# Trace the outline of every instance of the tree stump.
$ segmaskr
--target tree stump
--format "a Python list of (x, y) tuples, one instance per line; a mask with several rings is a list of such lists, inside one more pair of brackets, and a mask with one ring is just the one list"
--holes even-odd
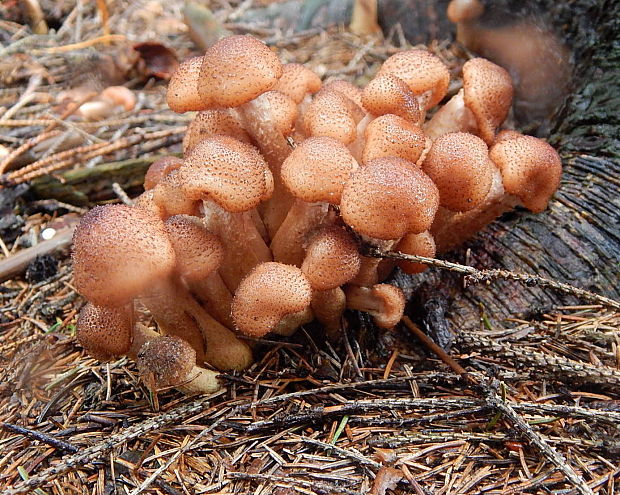
[[(507, 1), (485, 2), (505, 20), (511, 15), (542, 15), (567, 42), (574, 56), (572, 92), (552, 121), (549, 141), (560, 153), (563, 163), (562, 184), (547, 210), (541, 214), (533, 214), (520, 210), (504, 215), (456, 252), (450, 253), (444, 258), (483, 269), (499, 268), (536, 274), (617, 299), (620, 295), (620, 198), (618, 194), (620, 183), (619, 165), (620, 157), (620, 93), (617, 88), (620, 77), (620, 3), (612, 0), (583, 0), (556, 2), (552, 0), (540, 0), (527, 3)], [(455, 329), (479, 327), (481, 310), (495, 323), (507, 317), (532, 318), (558, 304), (584, 303), (573, 298), (537, 287), (527, 287), (516, 282), (498, 281), (486, 286), (463, 288), (461, 278), (453, 273), (431, 269), (421, 276), (409, 277), (397, 274), (395, 279), (418, 302), (424, 302), (428, 294), (442, 294), (448, 317)], [(429, 3), (424, 0), (411, 0), (412, 4)], [(418, 28), (425, 24), (418, 21)]]

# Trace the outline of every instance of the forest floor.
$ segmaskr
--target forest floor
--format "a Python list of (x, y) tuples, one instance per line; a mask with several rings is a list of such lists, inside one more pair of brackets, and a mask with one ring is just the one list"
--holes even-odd
[[(221, 376), (226, 388), (210, 397), (191, 398), (172, 390), (151, 393), (138, 378), (134, 364), (126, 358), (104, 364), (88, 356), (75, 341), (75, 319), (84, 300), (72, 288), (68, 238), (77, 218), (93, 204), (122, 201), (137, 194), (145, 168), (158, 156), (178, 152), (189, 117), (172, 113), (165, 104), (165, 81), (152, 75), (171, 71), (171, 55), (180, 60), (200, 53), (195, 40), (212, 38), (221, 29), (258, 36), (275, 49), (284, 62), (306, 63), (325, 79), (343, 78), (364, 85), (384, 59), (407, 45), (396, 27), (385, 38), (356, 36), (343, 27), (294, 31), (288, 27), (244, 22), (250, 10), (271, 2), (233, 1), (211, 2), (216, 17), (203, 32), (183, 20), (183, 1), (111, 1), (106, 21), (101, 2), (41, 1), (51, 31), (35, 35), (13, 0), (0, 7), (0, 280), (0, 493), (83, 493), (352, 494), (414, 493), (419, 494), (595, 493), (609, 495), (620, 492), (620, 311), (603, 300), (558, 307), (529, 321), (513, 318), (494, 324), (481, 306), (479, 331), (458, 332), (445, 362), (404, 323), (389, 332), (378, 330), (356, 314), (347, 316), (344, 342), (331, 347), (312, 324), (289, 338), (259, 341), (256, 364), (243, 374)], [(101, 90), (116, 83), (131, 88), (138, 100), (135, 108), (91, 123), (75, 115), (77, 104), (96, 98)], [(447, 40), (430, 45), (457, 76), (466, 54)], [(35, 258), (31, 250), (53, 234), (60, 247)]]

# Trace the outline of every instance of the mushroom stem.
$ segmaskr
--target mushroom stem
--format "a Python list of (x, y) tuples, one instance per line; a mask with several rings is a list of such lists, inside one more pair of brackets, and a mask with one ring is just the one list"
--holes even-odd
[(291, 152), (291, 148), (282, 133), (278, 129), (273, 117), (268, 99), (260, 98), (241, 105), (235, 110), (246, 131), (253, 138), (268, 164), (274, 179), (274, 189), (270, 199), (261, 205), (262, 219), (270, 237), (274, 236), (283, 221), (293, 201), (293, 197), (282, 182), (280, 172), (282, 163)]
[(170, 276), (166, 279), (162, 280), (141, 296), (140, 300), (151, 313), (163, 334), (178, 336), (187, 342), (195, 351), (198, 365), (205, 361), (205, 347), (201, 329), (191, 311), (193, 299), (175, 278)]
[[(379, 283), (382, 277), (380, 275), (378, 270), (382, 260), (381, 258), (362, 256), (360, 269), (358, 273), (351, 283), (362, 286), (370, 286)], [(400, 239), (392, 240), (383, 240), (371, 238), (372, 237), (362, 236), (363, 241), (373, 247), (385, 252), (390, 251), (392, 248)]]
[(142, 301), (152, 314), (164, 334), (177, 336), (189, 343), (192, 348), (196, 351), (197, 363), (201, 364), (206, 362), (219, 369), (243, 369), (250, 365), (252, 361), (251, 351), (245, 343), (239, 340), (233, 332), (222, 325), (209, 315), (187, 291), (179, 283), (170, 279), (154, 287)]
[(133, 339), (131, 347), (126, 355), (135, 361), (141, 348), (145, 343), (150, 341), (161, 336), (162, 335), (143, 324), (138, 322), (134, 325), (133, 334)]
[(275, 261), (300, 267), (305, 257), (305, 244), (307, 243), (309, 234), (315, 230), (325, 219), (328, 213), (329, 203), (319, 202), (309, 203), (296, 198), (285, 219), (280, 226), (272, 240), (270, 247)]
[(470, 109), (465, 106), (464, 95), (464, 91), (462, 88), (458, 93), (451, 98), (444, 106), (440, 108), (424, 126), (424, 130), (427, 136), (434, 140), (444, 134), (455, 132), (468, 132), (476, 135), (478, 131), (478, 126), (474, 115)]
[(520, 203), (519, 197), (506, 193), (499, 170), (495, 168), (491, 188), (482, 203), (472, 210), (464, 212), (454, 212), (442, 207), (438, 211), (430, 231), (434, 238), (437, 252), (441, 254), (462, 244), (476, 233), (507, 211), (511, 210)]
[(232, 299), (232, 294), (224, 282), (219, 272), (215, 271), (204, 278), (187, 282), (191, 292), (195, 295), (209, 313), (222, 324), (229, 328), (234, 328), (234, 324), (230, 315)]
[(187, 395), (208, 394), (216, 392), (222, 388), (222, 383), (217, 379), (218, 373), (210, 370), (194, 366), (183, 382), (174, 388)]
[(226, 248), (223, 262), (219, 270), (222, 278), (231, 293), (235, 291), (240, 282), (254, 267), (260, 263), (272, 260), (272, 255), (270, 250), (256, 226), (253, 216), (250, 211), (240, 212), (231, 212), (227, 211), (211, 201), (204, 201), (203, 210), (207, 227), (219, 236), (223, 244)]
[(326, 335), (330, 342), (335, 342), (341, 339), (342, 333), (342, 316), (346, 307), (346, 297), (344, 292), (339, 286), (333, 289), (321, 291), (314, 291), (312, 299), (311, 306), (316, 319), (323, 325)]
[(399, 322), (403, 314), (406, 301), (402, 290), (392, 285), (386, 284), (376, 284), (371, 287), (362, 287), (354, 285), (347, 286), (345, 290), (347, 308), (365, 312), (373, 316), (376, 325), (382, 328), (391, 328)]

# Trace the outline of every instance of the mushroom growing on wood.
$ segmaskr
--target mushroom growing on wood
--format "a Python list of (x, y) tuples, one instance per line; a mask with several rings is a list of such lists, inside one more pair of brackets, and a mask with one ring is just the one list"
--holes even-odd
[[(164, 334), (180, 334), (195, 351), (200, 366), (204, 360), (221, 369), (242, 369), (251, 363), (251, 351), (234, 331), (258, 338), (270, 332), (286, 335), (314, 317), (323, 324), (330, 338), (338, 337), (344, 307), (368, 311), (382, 327), (392, 327), (401, 318), (405, 300), (400, 290), (382, 282), (397, 262), (362, 255), (361, 245), (430, 257), (460, 244), (502, 212), (519, 204), (538, 212), (545, 208), (560, 180), (560, 158), (545, 142), (510, 131), (497, 132), (510, 106), (512, 86), (504, 70), (479, 58), (468, 61), (463, 68), (464, 88), (424, 126), (425, 113), (446, 97), (450, 72), (440, 59), (425, 50), (410, 50), (391, 56), (363, 90), (342, 79), (322, 84), (317, 75), (299, 64), (282, 65), (268, 46), (248, 36), (235, 36), (219, 41), (202, 56), (185, 62), (171, 81), (168, 98), (176, 111), (199, 111), (184, 139), (184, 160), (169, 157), (153, 164), (145, 180), (146, 192), (137, 199), (135, 208), (114, 205), (87, 215), (76, 239), (76, 286), (97, 305), (115, 312), (137, 298), (146, 304)], [(104, 356), (120, 353), (135, 354), (143, 347), (142, 362), (151, 357), (144, 343), (157, 337), (126, 325), (110, 351), (92, 349)], [(406, 273), (420, 273), (425, 265), (400, 262)], [(97, 250), (92, 273), (85, 269), (83, 259)], [(160, 378), (157, 387), (179, 382)], [(93, 223), (88, 215), (106, 217)], [(170, 349), (183, 346), (173, 338)], [(210, 389), (218, 387), (207, 374)]]
[(377, 326), (384, 328), (392, 328), (400, 321), (403, 315), (406, 301), (405, 297), (401, 289), (389, 284), (377, 284), (370, 287), (363, 287), (352, 285), (347, 286), (345, 290), (347, 308), (354, 309), (368, 313), (372, 316)]
[(426, 133), (434, 139), (445, 133), (463, 131), (478, 134), (489, 146), (494, 141), (497, 130), (506, 118), (512, 104), (513, 88), (510, 76), (505, 69), (482, 58), (475, 58), (466, 62), (463, 67), (463, 89), (441, 108), (425, 126)]

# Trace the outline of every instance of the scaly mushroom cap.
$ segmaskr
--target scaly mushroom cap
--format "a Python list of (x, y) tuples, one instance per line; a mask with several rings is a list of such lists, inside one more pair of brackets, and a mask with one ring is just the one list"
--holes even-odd
[(179, 168), (183, 164), (183, 160), (177, 157), (171, 156), (164, 157), (157, 160), (152, 163), (146, 172), (143, 185), (145, 190), (153, 189), (161, 180), (171, 172)]
[(241, 282), (234, 296), (232, 306), (232, 316), (238, 330), (245, 335), (260, 337), (271, 331), (285, 316), (301, 312), (309, 308), (312, 296), (312, 289), (309, 282), (299, 268), (275, 262), (267, 262), (256, 266)]
[(176, 269), (177, 273), (188, 281), (200, 280), (209, 276), (213, 271), (217, 269), (224, 259), (224, 249), (218, 237), (207, 230), (199, 218), (186, 215), (175, 215), (165, 220), (165, 226), (176, 255), (177, 264)]
[(504, 138), (491, 147), (489, 155), (491, 159), (500, 169), (505, 190), (509, 193), (518, 196), (525, 207), (536, 213), (542, 212), (547, 206), (549, 200), (553, 194), (559, 187), (561, 175), (561, 161), (559, 155), (549, 144), (542, 140), (531, 136), (522, 135), (516, 138)]
[(449, 70), (438, 57), (425, 50), (412, 49), (395, 54), (388, 58), (381, 67), (378, 74), (391, 74), (404, 81), (415, 95), (421, 96), (428, 92), (425, 108), (430, 109), (439, 103), (447, 93), (450, 77)]
[(373, 115), (378, 116), (389, 114), (397, 115), (410, 122), (418, 124), (423, 117), (419, 101), (408, 85), (401, 79), (391, 74), (378, 74), (364, 89), (362, 93), (362, 103), (364, 108)]
[(190, 111), (198, 111), (207, 109), (209, 106), (201, 97), (198, 92), (198, 82), (200, 75), (200, 69), (203, 62), (203, 57), (193, 57), (182, 62), (173, 74), (168, 85), (167, 94), (167, 103), (171, 110), (178, 113), (182, 113)]
[(512, 104), (513, 90), (512, 82), (509, 73), (501, 67), (483, 58), (474, 58), (466, 62), (463, 67), (464, 102), (474, 115), (478, 126), (480, 136), (489, 146), (493, 143), (497, 129), (505, 120)]
[(323, 85), (322, 90), (327, 91), (335, 91), (339, 93), (343, 96), (347, 98), (357, 105), (358, 107), (362, 108), (362, 90), (350, 82), (345, 80), (332, 80)]
[(96, 306), (88, 302), (80, 311), (77, 322), (77, 340), (92, 356), (100, 360), (108, 360), (113, 357), (125, 355), (131, 349), (133, 321), (132, 305), (113, 307)]
[(425, 148), (426, 142), (424, 133), (420, 127), (396, 115), (388, 114), (377, 118), (370, 122), (366, 128), (364, 145), (362, 153), (362, 162), (366, 163), (377, 158), (392, 156), (405, 159), (413, 163), (417, 162)]
[(340, 208), (343, 220), (357, 232), (375, 238), (387, 240), (398, 239), (410, 232), (418, 233), (429, 229), (439, 205), (439, 192), (430, 178), (412, 163), (399, 158), (386, 157), (373, 160), (355, 171), (343, 190)]
[(257, 101), (265, 100), (261, 103), (268, 107), (270, 111), (271, 118), (276, 129), (284, 136), (288, 136), (293, 131), (293, 127), (298, 115), (298, 110), (296, 102), (290, 97), (280, 91), (271, 90), (257, 97)]
[(303, 124), (307, 133), (312, 136), (327, 136), (338, 140), (345, 144), (349, 144), (356, 140), (357, 134), (357, 123), (363, 116), (363, 110), (358, 107), (354, 102), (339, 92), (332, 89), (328, 90), (324, 87), (313, 99), (306, 109), (303, 118)]
[[(399, 251), (405, 254), (434, 258), (436, 254), (436, 246), (433, 236), (428, 231), (417, 234), (408, 234), (400, 240), (398, 244), (394, 248), (395, 251)], [(427, 265), (420, 263), (402, 261), (398, 261), (398, 265), (406, 274), (415, 274), (423, 272), (427, 269)]]
[(183, 151), (186, 156), (201, 140), (214, 135), (226, 135), (251, 145), (251, 139), (245, 130), (237, 120), (229, 113), (228, 109), (212, 109), (199, 112), (194, 119), (190, 122), (183, 140)]
[(444, 134), (435, 140), (422, 165), (424, 172), (428, 174), (439, 189), (440, 197), (440, 205), (452, 211), (468, 211), (478, 206), (485, 198), (491, 187), (495, 167), (489, 159), (488, 149), (483, 140), (471, 134), (460, 132)]
[(350, 285), (345, 288), (348, 308), (366, 312), (372, 316), (376, 325), (382, 328), (393, 328), (402, 318), (406, 302), (406, 299), (401, 289), (389, 284), (376, 284), (371, 287), (363, 287)]
[(148, 382), (152, 381), (156, 388), (162, 388), (179, 385), (187, 381), (196, 362), (196, 352), (187, 342), (177, 336), (162, 336), (146, 342), (139, 350), (137, 360), (137, 365), (141, 376)]
[(166, 213), (162, 211), (156, 203), (154, 197), (154, 189), (148, 189), (150, 190), (145, 190), (142, 194), (134, 199), (134, 207), (139, 208), (145, 209), (153, 215), (162, 218), (166, 218)]
[(344, 144), (331, 137), (312, 137), (307, 139), (294, 149), (282, 164), (281, 175), (282, 181), (295, 197), (307, 202), (326, 202), (339, 205), (344, 185), (354, 171), (358, 168), (358, 164)]
[(273, 191), (273, 178), (267, 165), (260, 153), (251, 146), (226, 136), (213, 136), (198, 143), (187, 156), (183, 167), (179, 169), (183, 190), (188, 198), (196, 200), (212, 200), (229, 212), (240, 212), (250, 210), (269, 197)]
[(309, 244), (301, 268), (313, 289), (322, 291), (338, 287), (352, 280), (357, 274), (361, 265), (361, 257), (357, 244), (349, 232), (342, 227), (332, 226), (320, 230), (312, 239)]
[(198, 200), (191, 198), (184, 194), (182, 189), (184, 182), (181, 173), (181, 166), (177, 169), (171, 171), (161, 179), (151, 191), (153, 192), (152, 200), (159, 211), (159, 216), (164, 219), (174, 215), (181, 214), (195, 215), (198, 214), (199, 204)]
[(282, 65), (283, 70), (282, 75), (273, 88), (275, 90), (285, 94), (294, 100), (298, 105), (302, 101), (307, 94), (315, 93), (321, 89), (321, 80), (318, 75), (304, 65), (292, 63)]
[(73, 236), (73, 248), (74, 284), (78, 292), (98, 306), (116, 306), (125, 304), (137, 295), (152, 287), (156, 282), (168, 276), (174, 270), (175, 262), (174, 251), (167, 237), (163, 222), (145, 209), (123, 205), (96, 206), (83, 217)]
[(255, 38), (248, 36), (232, 36), (222, 39), (209, 48), (203, 58), (198, 85), (198, 92), (208, 108), (217, 107), (237, 107), (252, 100), (261, 94), (273, 88), (281, 76), (283, 71), (282, 66), (277, 56), (262, 42)]
[(505, 129), (500, 131), (499, 131), (495, 137), (494, 144), (498, 143), (498, 142), (511, 139), (515, 139), (520, 137), (524, 135), (523, 134), (517, 131), (509, 129)]

